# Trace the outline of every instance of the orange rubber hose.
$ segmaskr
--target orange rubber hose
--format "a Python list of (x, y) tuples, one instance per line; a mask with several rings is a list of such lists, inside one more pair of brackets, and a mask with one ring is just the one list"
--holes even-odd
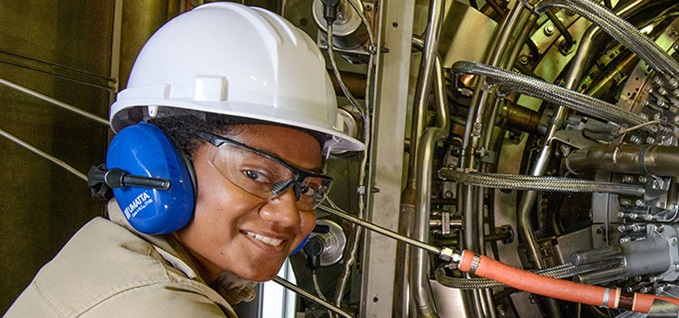
[(470, 272), (478, 276), (494, 280), (517, 289), (544, 296), (573, 302), (606, 307), (613, 309), (624, 309), (644, 313), (648, 313), (654, 300), (659, 299), (679, 305), (679, 299), (648, 294), (630, 293), (623, 292), (619, 289), (613, 289), (577, 283), (570, 281), (553, 278), (540, 275), (509, 266), (500, 262), (482, 255), (475, 258), (474, 252), (464, 250), (461, 255), (459, 269), (466, 272)]

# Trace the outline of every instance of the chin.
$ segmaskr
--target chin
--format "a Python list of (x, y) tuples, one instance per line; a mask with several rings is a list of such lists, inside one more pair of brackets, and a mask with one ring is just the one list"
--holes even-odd
[(243, 275), (238, 275), (245, 279), (256, 282), (264, 282), (269, 281), (276, 277), (278, 272), (278, 270), (274, 271), (273, 270), (269, 271), (260, 271), (262, 270), (255, 272), (248, 272), (247, 274)]

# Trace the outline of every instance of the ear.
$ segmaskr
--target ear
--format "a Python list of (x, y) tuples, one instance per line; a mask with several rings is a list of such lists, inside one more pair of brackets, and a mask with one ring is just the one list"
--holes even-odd
[(186, 226), (192, 217), (195, 204), (195, 179), (190, 161), (185, 158), (159, 128), (154, 125), (142, 122), (136, 125), (129, 126), (119, 132), (112, 140), (107, 152), (106, 166), (108, 170), (116, 168), (120, 169), (131, 175), (144, 177), (165, 179), (170, 181), (170, 188), (166, 190), (152, 188), (132, 186), (125, 186), (113, 189), (113, 194), (129, 223), (137, 230), (143, 233), (156, 235), (167, 234), (178, 230)]

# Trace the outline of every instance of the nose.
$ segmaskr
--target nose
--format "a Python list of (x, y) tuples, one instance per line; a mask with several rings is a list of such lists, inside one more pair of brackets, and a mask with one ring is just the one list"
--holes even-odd
[(277, 223), (281, 226), (288, 227), (298, 227), (301, 223), (301, 219), (300, 212), (297, 207), (295, 195), (292, 187), (291, 187), (277, 197), (269, 200), (260, 209), (260, 218)]

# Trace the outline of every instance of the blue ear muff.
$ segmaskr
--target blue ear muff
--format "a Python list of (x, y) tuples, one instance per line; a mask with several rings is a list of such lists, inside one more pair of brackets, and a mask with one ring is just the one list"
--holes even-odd
[(308, 234), (300, 243), (293, 251), (290, 255), (294, 255), (301, 251), (309, 239), (311, 234)]
[(120, 169), (131, 175), (169, 180), (171, 185), (168, 190), (154, 188), (130, 186), (125, 186), (113, 189), (113, 194), (129, 223), (137, 230), (143, 233), (157, 235), (170, 233), (180, 229), (187, 225), (192, 216), (195, 204), (195, 186), (190, 162), (183, 157), (172, 143), (156, 125), (141, 123), (124, 128), (114, 137), (108, 149), (106, 161), (106, 168), (110, 170), (115, 168)]

